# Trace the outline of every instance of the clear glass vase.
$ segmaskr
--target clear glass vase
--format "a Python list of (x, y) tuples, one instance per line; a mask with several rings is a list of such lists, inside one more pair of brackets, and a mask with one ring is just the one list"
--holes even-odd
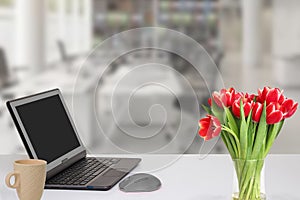
[(247, 160), (237, 159), (233, 161), (235, 172), (234, 171), (233, 195), (233, 200), (266, 200), (265, 189), (264, 163), (264, 160)]

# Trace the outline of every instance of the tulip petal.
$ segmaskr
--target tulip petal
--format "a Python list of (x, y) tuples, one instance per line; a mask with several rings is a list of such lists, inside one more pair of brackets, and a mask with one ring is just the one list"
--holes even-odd
[(251, 109), (251, 104), (250, 103), (246, 103), (245, 105), (244, 103), (244, 114), (246, 118), (249, 114)]
[(284, 101), (281, 106), (285, 108), (286, 109), (290, 110), (292, 107), (294, 103), (295, 102), (291, 99), (288, 99), (284, 100)]
[(205, 138), (204, 136), (204, 140), (207, 141), (211, 139), (212, 138), (211, 134), (210, 137), (208, 134)]
[(257, 102), (264, 103), (264, 102), (266, 99), (267, 93), (269, 92), (270, 88), (271, 87), (264, 87), (261, 91), (259, 88), (258, 93)]
[(278, 102), (280, 93), (277, 88), (273, 88), (269, 90), (266, 96), (266, 100), (267, 104), (270, 104), (272, 102), (276, 103)]
[(296, 103), (292, 106), (291, 110), (283, 117), (287, 118), (292, 117), (290, 116), (294, 115), (295, 111), (296, 112), (298, 105), (298, 103)]
[(274, 111), (268, 114), (267, 117), (266, 122), (267, 120), (267, 124), (274, 124), (280, 122), (283, 118), (283, 113), (281, 111), (277, 110), (275, 111)]
[(233, 103), (232, 107), (232, 111), (235, 116), (239, 118), (240, 116), (240, 107), (238, 101), (237, 100)]
[(201, 137), (205, 137), (207, 134), (207, 129), (202, 128), (199, 130), (199, 134)]
[(219, 135), (221, 132), (221, 127), (217, 127), (214, 131), (212, 135), (214, 137), (219, 136)]
[(272, 112), (275, 111), (275, 107), (274, 103), (271, 103), (267, 106), (266, 111), (267, 115)]
[(211, 107), (212, 105), (212, 99), (210, 97), (208, 100), (208, 103)]
[(260, 121), (261, 113), (262, 115), (263, 105), (261, 103), (257, 102), (256, 102), (253, 108), (252, 119), (254, 122), (258, 122)]
[(205, 128), (209, 127), (209, 122), (203, 121), (202, 120), (199, 124), (201, 129), (201, 127)]
[(281, 104), (284, 102), (285, 98), (283, 94), (282, 95), (282, 91), (279, 97), (278, 103)]
[(220, 94), (217, 92), (213, 92), (213, 96), (212, 94), (213, 98), (213, 99), (217, 105), (221, 108), (223, 107), (222, 104), (222, 103), (220, 99)]

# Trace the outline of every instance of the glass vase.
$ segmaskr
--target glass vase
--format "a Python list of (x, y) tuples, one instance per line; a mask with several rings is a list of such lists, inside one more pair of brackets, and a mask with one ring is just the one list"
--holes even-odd
[(264, 165), (264, 160), (249, 160), (235, 159), (237, 160), (233, 160), (234, 167), (235, 173), (234, 171), (233, 195), (232, 199), (235, 200), (266, 200), (265, 190), (265, 186)]

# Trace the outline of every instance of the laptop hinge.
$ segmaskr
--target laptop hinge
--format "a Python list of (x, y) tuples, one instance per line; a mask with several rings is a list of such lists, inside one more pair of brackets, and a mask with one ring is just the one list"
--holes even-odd
[(86, 157), (86, 150), (84, 150), (82, 151), (76, 155), (71, 158), (62, 160), (61, 164), (56, 167), (52, 169), (47, 172), (47, 180), (52, 177), (59, 173), (65, 169), (69, 167), (75, 163), (76, 162)]

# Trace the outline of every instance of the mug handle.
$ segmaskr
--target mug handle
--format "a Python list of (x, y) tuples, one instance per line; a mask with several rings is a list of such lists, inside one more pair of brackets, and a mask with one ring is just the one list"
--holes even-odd
[[(20, 180), (20, 174), (17, 172), (9, 172), (11, 173), (7, 174), (5, 181), (7, 186), (11, 188), (15, 188), (19, 187), (20, 182), (19, 178)], [(15, 181), (13, 185), (10, 183), (10, 180), (13, 175), (15, 177)]]

